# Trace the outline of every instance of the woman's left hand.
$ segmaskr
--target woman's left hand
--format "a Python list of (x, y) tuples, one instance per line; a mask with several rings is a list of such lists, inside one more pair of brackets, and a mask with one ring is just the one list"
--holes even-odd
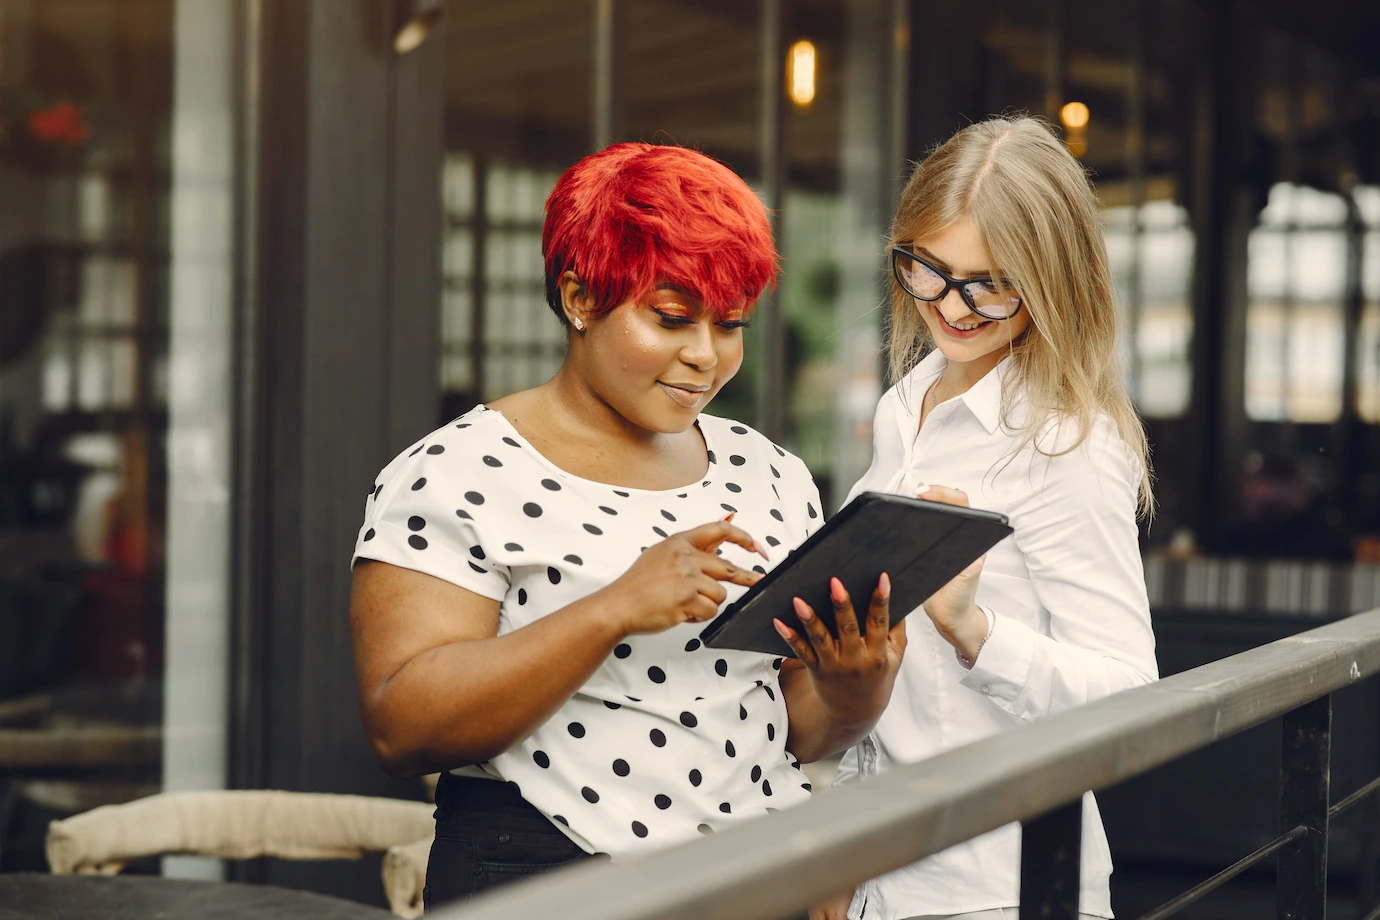
[[(980, 557), (923, 603), (923, 608), (942, 637), (967, 659), (974, 659), (988, 631), (988, 618), (976, 605), (976, 594), (986, 555)], [(929, 485), (921, 488), (915, 497), (924, 500), (970, 508), (968, 496), (960, 490), (938, 485)]]
[(813, 689), (823, 707), (825, 715), (835, 726), (849, 728), (864, 726), (868, 731), (886, 706), (906, 645), (904, 621), (890, 628), (889, 605), (891, 590), (888, 575), (882, 574), (870, 600), (866, 635), (861, 635), (856, 613), (847, 591), (836, 577), (830, 580), (830, 591), (838, 637), (834, 637), (806, 603), (797, 597), (794, 602), (797, 615), (804, 627), (805, 638), (778, 619), (773, 621), (778, 632), (791, 647), (809, 675)]

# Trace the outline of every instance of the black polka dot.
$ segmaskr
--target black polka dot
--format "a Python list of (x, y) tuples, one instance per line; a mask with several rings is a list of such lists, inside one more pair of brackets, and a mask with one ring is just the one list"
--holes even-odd
[(787, 455), (780, 447), (773, 444), (772, 446), (779, 456), (784, 457)]
[(780, 493), (775, 483), (772, 483), (771, 487), (775, 496), (779, 502), (781, 498)]
[(635, 835), (640, 838), (645, 838), (648, 834), (648, 830), (645, 825), (638, 821), (632, 821), (631, 826), (632, 830)]
[(780, 510), (774, 508), (770, 510), (770, 514), (773, 518), (779, 522), (784, 522), (784, 518)]
[(591, 803), (597, 803), (600, 797), (596, 791), (586, 785), (581, 791), (584, 798)]
[(736, 434), (744, 435), (748, 433), (748, 428), (738, 425), (733, 425), (730, 430)]
[(726, 814), (731, 813), (731, 807), (730, 803), (724, 802), (719, 805), (719, 809), (721, 812)]
[(728, 757), (736, 757), (736, 750), (731, 740), (727, 740), (725, 743), (725, 752)]
[(482, 547), (476, 545), (470, 548), (470, 553), (475, 559), (483, 560), (486, 558), (485, 553)]
[(621, 777), (625, 777), (629, 775), (630, 771), (630, 766), (626, 761), (620, 758), (613, 761), (612, 765), (612, 769), (615, 774)]
[(702, 823), (697, 826), (697, 830), (702, 834), (707, 836), (714, 833), (714, 829), (707, 824)]
[(548, 567), (547, 575), (550, 582), (554, 585), (559, 584), (561, 580), (561, 575), (560, 571), (553, 567)]
[(666, 736), (660, 729), (652, 729), (649, 734), (650, 741), (657, 747), (664, 747), (666, 744)]
[(625, 695), (625, 698), (633, 702), (641, 702), (641, 698)]
[(745, 458), (739, 455), (730, 455), (730, 463), (735, 466), (743, 466), (746, 462)]
[(533, 760), (540, 768), (547, 769), (550, 765), (550, 760), (548, 755), (544, 751), (538, 750), (533, 753)]
[(470, 423), (461, 423), (454, 426), (458, 429), (464, 429), (470, 427)]
[(567, 729), (571, 736), (577, 738), (583, 738), (587, 732), (585, 728), (580, 722), (572, 722), (568, 724)]
[(689, 781), (693, 787), (697, 787), (701, 785), (702, 781), (702, 773), (697, 769), (692, 769), (688, 775)]
[(593, 535), (602, 535), (603, 531), (595, 525), (586, 523), (582, 526), (584, 530)]
[(614, 490), (614, 494), (626, 498), (631, 494), (625, 491)]
[(375, 484), (373, 489), (370, 494), (376, 499), (381, 491), (381, 484)]
[(725, 487), (731, 492), (735, 493), (739, 493), (742, 491), (742, 487), (736, 483), (730, 482), (725, 483)]
[(736, 513), (738, 509), (726, 503), (721, 503), (721, 508), (731, 513)]
[(482, 567), (471, 561), (467, 561), (470, 568), (477, 573), (483, 574), (487, 574), (487, 570)]
[(658, 535), (664, 539), (668, 537), (668, 533), (659, 526), (655, 526), (651, 529)]
[(549, 478), (541, 480), (541, 485), (549, 491), (560, 491), (561, 487), (559, 483)]
[(701, 643), (699, 639), (693, 638), (686, 643), (685, 648), (686, 653), (693, 652), (701, 647)]
[(783, 664), (785, 659), (779, 657), (774, 659), (772, 663), (772, 669), (779, 671)]
[(603, 702), (606, 707), (611, 710), (616, 710), (621, 709), (621, 704), (607, 700)]
[(552, 819), (568, 827), (569, 826), (569, 822), (564, 816), (557, 814), (553, 814)]
[(430, 455), (438, 455), (445, 452), (445, 448), (441, 445), (434, 445), (427, 449), (427, 453)]
[(427, 481), (425, 477), (421, 477), (414, 482), (411, 487), (412, 491), (417, 491), (425, 487)]
[(722, 677), (726, 677), (728, 668), (727, 663), (725, 659), (720, 658), (716, 660), (714, 667), (717, 674)]
[(477, 506), (485, 504), (485, 498), (482, 494), (475, 491), (467, 491), (464, 495), (465, 499), (472, 504)]
[(697, 718), (692, 712), (685, 711), (680, 714), (679, 719), (682, 724), (689, 728), (693, 728), (697, 726)]
[(527, 600), (527, 593), (524, 588), (520, 588), (518, 594), (518, 602), (520, 606), (526, 604)]
[(409, 453), (409, 457), (415, 456), (423, 449), (425, 445), (420, 445)]
[(543, 512), (541, 507), (537, 504), (532, 502), (528, 502), (523, 505), (523, 511), (528, 517), (535, 518), (540, 517)]
[(409, 529), (415, 532), (424, 529), (426, 525), (425, 519), (420, 516), (414, 515), (409, 518), (408, 523)]
[(502, 439), (504, 443), (516, 448), (521, 446), (517, 441), (510, 437), (504, 436)]
[(814, 519), (818, 517), (818, 514), (812, 503), (807, 503), (807, 510), (809, 518)]
[(765, 796), (772, 796), (772, 790), (769, 781), (764, 779), (762, 782), (762, 790)]
[(760, 565), (753, 565), (753, 571), (764, 575), (767, 573), (764, 567)]
[(603, 512), (610, 515), (617, 515), (617, 511), (609, 507), (605, 506), (599, 506), (599, 509)]
[(716, 455), (715, 455), (714, 451), (710, 450), (706, 453), (708, 453), (708, 457), (709, 463), (713, 464), (717, 463)]
[(744, 721), (748, 718), (748, 714), (744, 706), (740, 705), (739, 712), (740, 720), (744, 720)]
[(424, 550), (427, 548), (428, 544), (427, 540), (421, 536), (414, 534), (408, 538), (409, 545), (418, 550)]
[(677, 497), (682, 499), (687, 498), (688, 498), (688, 493), (678, 493)]
[(502, 467), (503, 465), (501, 461), (494, 457), (486, 454), (482, 459), (487, 466), (494, 468)]
[(663, 509), (660, 513), (663, 517), (669, 521), (675, 522), (677, 520), (673, 514)]
[(781, 542), (778, 538), (769, 535), (765, 539), (766, 544), (770, 547), (774, 547), (779, 546)]
[(376, 536), (376, 532), (373, 528), (369, 528), (363, 537), (363, 541), (367, 542), (371, 540)]
[(670, 797), (664, 794), (659, 794), (655, 796), (654, 801), (657, 807), (662, 810), (665, 810), (670, 808), (672, 804)]
[(762, 771), (760, 765), (754, 765), (751, 771), (751, 780), (754, 784), (761, 780)]
[(649, 679), (656, 683), (660, 684), (666, 682), (666, 674), (660, 667), (654, 666), (650, 666), (647, 672)]
[(624, 643), (618, 645), (614, 650), (615, 657), (622, 659), (626, 659), (631, 653), (631, 648), (628, 644)]
[(520, 544), (510, 542), (505, 544), (505, 550), (512, 552), (523, 552), (524, 550)]
[(583, 564), (582, 558), (574, 554), (570, 554), (563, 557), (565, 561), (577, 566)]
[(770, 699), (774, 702), (776, 698), (774, 692), (771, 687), (763, 685), (763, 688), (766, 693)]
[(767, 735), (769, 741), (774, 741), (775, 735), (775, 728), (774, 724), (769, 723), (767, 726)]
[(812, 783), (806, 782), (801, 784), (801, 788), (806, 791), (812, 791)]
[(774, 478), (780, 478), (781, 475), (777, 469), (773, 465), (769, 465), (769, 468)]
[(456, 509), (456, 515), (460, 518), (466, 520), (473, 520), (472, 516), (466, 511), (462, 509)]

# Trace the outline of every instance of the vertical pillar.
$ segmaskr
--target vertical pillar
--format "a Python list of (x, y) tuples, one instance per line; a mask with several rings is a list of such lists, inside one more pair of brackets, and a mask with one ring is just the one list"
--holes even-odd
[(624, 132), (623, 119), (623, 98), (619, 73), (621, 63), (622, 11), (620, 0), (593, 0), (593, 36), (591, 102), (592, 124), (591, 153), (621, 139)]
[[(786, 164), (785, 139), (785, 0), (761, 0), (759, 32), (760, 42), (759, 60), (760, 112), (759, 136), (760, 158), (759, 170), (762, 195), (770, 214), (778, 250), (785, 250), (784, 230), (780, 215), (783, 209)], [(779, 442), (785, 435), (786, 376), (786, 326), (779, 291), (774, 289), (763, 296), (758, 308), (764, 324), (760, 420), (763, 433)]]
[(1080, 887), (1082, 812), (1082, 798), (1022, 824), (1020, 895), (1020, 912), (1024, 920), (1078, 920)]
[(1277, 920), (1324, 920), (1326, 913), (1326, 884), (1327, 880), (1331, 696), (1327, 695), (1286, 714), (1283, 718), (1279, 832), (1284, 835), (1301, 825), (1307, 830), (1304, 836), (1279, 850), (1277, 878)]

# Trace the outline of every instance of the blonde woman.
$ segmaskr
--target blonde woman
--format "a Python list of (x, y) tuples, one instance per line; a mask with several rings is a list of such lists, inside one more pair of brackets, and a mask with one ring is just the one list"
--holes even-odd
[[(839, 782), (875, 774), (1156, 679), (1154, 643), (1138, 545), (1137, 517), (1152, 510), (1146, 438), (1118, 372), (1113, 286), (1094, 197), (1083, 169), (1043, 124), (1028, 118), (993, 118), (961, 130), (919, 166), (902, 194), (890, 241), (894, 274), (890, 353), (895, 386), (882, 398), (874, 421), (874, 463), (851, 494), (874, 489), (1008, 514), (1015, 533), (924, 604), (927, 629), (915, 629), (888, 708), (872, 733), (844, 755)], [(1019, 827), (1010, 825), (859, 886), (852, 899), (815, 909), (815, 918), (961, 917), (965, 920), (1014, 920), (1019, 903)], [(1094, 800), (1085, 797), (1080, 912), (1110, 918), (1110, 853)]]

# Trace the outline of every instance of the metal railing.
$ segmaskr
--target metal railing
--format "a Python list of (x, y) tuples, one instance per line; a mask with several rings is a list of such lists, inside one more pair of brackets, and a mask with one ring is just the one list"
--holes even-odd
[(442, 920), (476, 920), (559, 917), (568, 920), (777, 920), (866, 880), (1017, 820), (1023, 823), (1022, 916), (1066, 920), (1077, 918), (1082, 793), (1111, 786), (1283, 714), (1279, 839), (1142, 918), (1162, 920), (1269, 855), (1278, 854), (1278, 918), (1321, 920), (1325, 911), (1328, 824), (1329, 820), (1380, 786), (1374, 781), (1329, 807), (1331, 693), (1380, 672), (1380, 609), (1308, 631), (1024, 726), (816, 797), (798, 807), (621, 865), (592, 862), (504, 889), (437, 913)]

